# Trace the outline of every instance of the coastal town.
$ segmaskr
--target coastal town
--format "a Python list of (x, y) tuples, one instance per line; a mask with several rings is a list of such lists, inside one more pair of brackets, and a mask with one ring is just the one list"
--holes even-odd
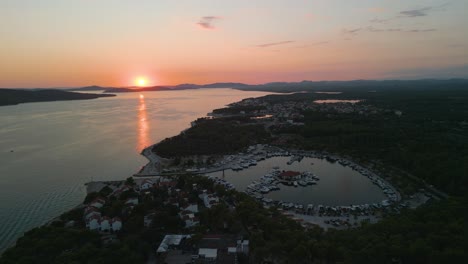
[[(127, 233), (135, 228), (167, 230), (169, 223), (173, 226), (171, 234), (166, 234), (154, 250), (152, 257), (154, 261), (168, 263), (211, 263), (215, 261), (222, 263), (238, 263), (237, 258), (246, 258), (249, 253), (249, 240), (244, 239), (242, 233), (236, 234), (227, 231), (229, 222), (223, 222), (222, 232), (212, 233), (200, 232), (200, 216), (203, 212), (218, 207), (227, 206), (231, 211), (235, 209), (235, 204), (228, 201), (224, 195), (218, 195), (214, 184), (219, 182), (201, 178), (197, 183), (181, 185), (181, 180), (177, 177), (153, 177), (155, 178), (137, 179), (129, 178), (125, 181), (101, 182), (91, 182), (87, 184), (88, 195), (83, 205), (79, 206), (76, 210), (82, 213), (81, 217), (64, 216), (54, 222), (62, 222), (66, 228), (85, 228), (99, 233), (104, 244), (119, 243), (119, 238), (122, 233)], [(133, 222), (136, 214), (142, 217), (139, 223)], [(161, 220), (166, 217), (168, 222)]]
[[(423, 189), (410, 195), (403, 195), (389, 182), (389, 178), (381, 175), (366, 167), (346, 158), (323, 151), (310, 151), (281, 147), (281, 144), (256, 144), (248, 146), (238, 153), (222, 155), (204, 155), (184, 157), (176, 162), (173, 158), (164, 158), (155, 153), (153, 146), (145, 149), (141, 153), (150, 161), (134, 177), (120, 182), (88, 182), (87, 187), (88, 198), (81, 207), (83, 219), (66, 221), (65, 226), (72, 227), (79, 225), (99, 233), (105, 243), (118, 243), (120, 234), (129, 229), (128, 225), (138, 225), (142, 228), (167, 228), (161, 218), (167, 217), (170, 211), (170, 220), (173, 227), (170, 233), (165, 233), (158, 245), (153, 249), (150, 259), (172, 263), (238, 263), (240, 259), (249, 258), (249, 229), (237, 228), (234, 233), (229, 231), (233, 224), (225, 220), (217, 233), (200, 227), (211, 221), (205, 216), (221, 208), (235, 213), (238, 203), (228, 192), (243, 193), (267, 210), (274, 210), (284, 217), (307, 229), (320, 228), (324, 230), (356, 228), (366, 223), (376, 223), (388, 215), (397, 214), (406, 208), (415, 208), (437, 197)], [(298, 171), (287, 168), (292, 165), (300, 162), (305, 159), (322, 161), (351, 169), (379, 188), (386, 198), (377, 203), (325, 205), (311, 202), (304, 204), (292, 201), (276, 200), (265, 196), (270, 193), (280, 191), (282, 187), (307, 188), (320, 185), (321, 176), (314, 173), (313, 163), (305, 170)], [(258, 99), (246, 99), (220, 111), (213, 111), (208, 119), (231, 117), (250, 117), (250, 122), (263, 124), (266, 128), (278, 126), (303, 126), (303, 111), (312, 110), (330, 115), (342, 113), (357, 113), (361, 115), (371, 115), (383, 112), (401, 116), (401, 110), (384, 110), (363, 104), (359, 100), (324, 104), (320, 102), (289, 101), (278, 103), (272, 103)], [(275, 157), (288, 158), (286, 166), (273, 166), (268, 172), (241, 189), (222, 177), (214, 177), (212, 173), (230, 171), (238, 172), (247, 171)], [(192, 122), (192, 128), (207, 120), (206, 118)], [(134, 222), (134, 213), (140, 215), (138, 223)], [(196, 183), (186, 184), (191, 179), (197, 179)]]
[[(257, 256), (251, 256), (252, 248), (258, 243), (254, 235), (260, 228), (256, 222), (246, 221), (250, 217), (245, 211), (258, 211), (270, 221), (288, 221), (305, 230), (338, 230), (358, 228), (369, 223), (376, 223), (390, 215), (395, 215), (408, 208), (414, 209), (432, 200), (441, 199), (428, 189), (421, 188), (412, 193), (402, 192), (392, 184), (392, 178), (357, 162), (348, 156), (342, 156), (325, 151), (307, 150), (292, 147), (274, 140), (271, 144), (260, 143), (246, 146), (236, 153), (209, 155), (195, 155), (173, 158), (160, 156), (154, 150), (157, 145), (146, 148), (141, 153), (150, 161), (131, 177), (123, 181), (94, 181), (86, 183), (87, 195), (85, 201), (73, 210), (49, 222), (50, 226), (62, 226), (70, 230), (85, 229), (99, 235), (102, 245), (116, 245), (136, 233), (151, 233), (158, 234), (148, 239), (152, 247), (147, 255), (148, 263), (247, 263)], [(325, 104), (318, 102), (289, 101), (278, 103), (270, 103), (261, 99), (247, 99), (231, 105), (225, 112), (214, 111), (209, 117), (192, 122), (192, 128), (196, 128), (204, 122), (221, 118), (249, 118), (248, 123), (260, 124), (267, 129), (284, 126), (303, 126), (303, 110), (312, 110), (331, 115), (339, 113), (356, 113), (360, 115), (371, 115), (383, 112), (401, 117), (401, 112), (396, 110), (383, 110), (354, 101)], [(286, 192), (286, 188), (313, 190), (328, 176), (316, 172), (314, 162), (322, 162), (352, 171), (376, 187), (385, 198), (379, 201), (353, 204), (349, 203), (328, 205), (312, 200), (306, 203), (284, 199), (272, 199), (268, 195), (277, 192)], [(279, 164), (269, 167), (268, 171), (252, 180), (243, 188), (223, 178), (226, 171), (245, 173), (276, 158), (287, 160), (286, 164)], [(300, 169), (292, 169), (296, 164), (303, 164)]]
[[(232, 211), (236, 211), (236, 203), (226, 196), (226, 191), (235, 190), (235, 186), (223, 179), (211, 176), (195, 176), (201, 172), (193, 168), (185, 172), (185, 176), (165, 175), (151, 177), (129, 178), (125, 181), (107, 182), (89, 182), (87, 186), (88, 194), (87, 201), (80, 207), (83, 213), (82, 221), (70, 220), (65, 222), (65, 226), (71, 228), (81, 225), (86, 228), (100, 233), (104, 243), (118, 243), (119, 234), (137, 209), (142, 216), (140, 225), (144, 228), (154, 228), (160, 220), (163, 211), (172, 207), (173, 221), (179, 222), (178, 232), (165, 235), (158, 247), (154, 249), (154, 258), (163, 260), (167, 263), (178, 263), (182, 260), (186, 263), (210, 263), (214, 261), (218, 263), (236, 263), (237, 259), (249, 257), (249, 241), (245, 239), (242, 231), (236, 235), (229, 232), (206, 233), (197, 236), (196, 243), (192, 238), (200, 226), (200, 215), (220, 206), (228, 208)], [(369, 170), (347, 160), (335, 156), (309, 152), (290, 152), (263, 145), (250, 146), (241, 156), (230, 155), (216, 165), (225, 168), (228, 163), (232, 168), (255, 167), (254, 156), (260, 161), (276, 156), (290, 156), (290, 163), (297, 162), (303, 157), (308, 156), (325, 159), (343, 166), (348, 166), (360, 173), (382, 189), (387, 198), (380, 203), (356, 205), (328, 206), (309, 204), (305, 205), (272, 200), (262, 195), (278, 189), (277, 184), (291, 185), (299, 188), (310, 185), (320, 184), (320, 178), (310, 172), (281, 171), (276, 167), (269, 174), (262, 176), (260, 181), (251, 183), (244, 192), (262, 204), (264, 208), (274, 208), (284, 216), (306, 228), (320, 227), (326, 230), (330, 228), (340, 229), (358, 227), (362, 222), (374, 223), (387, 214), (394, 213), (411, 205), (419, 206), (430, 198), (421, 192), (416, 199), (402, 200), (398, 191), (387, 182)], [(192, 177), (196, 177), (200, 182), (182, 186), (180, 181), (185, 182)], [(225, 221), (223, 230), (228, 230), (229, 226)], [(156, 201), (163, 202), (155, 207)], [(245, 167), (238, 164), (250, 164)], [(212, 170), (212, 167), (200, 171)]]
[[(230, 169), (238, 171), (244, 170), (272, 157), (289, 157), (288, 165), (308, 157), (321, 159), (352, 168), (380, 188), (387, 198), (379, 203), (350, 205), (325, 206), (320, 204), (301, 204), (284, 201), (278, 201), (264, 197), (264, 194), (280, 190), (280, 185), (300, 187), (320, 184), (320, 178), (311, 171), (298, 172), (281, 170), (277, 167), (273, 168), (270, 173), (262, 176), (259, 181), (254, 181), (243, 191), (266, 208), (274, 208), (284, 216), (298, 223), (304, 228), (320, 227), (326, 230), (330, 228), (339, 229), (357, 227), (364, 222), (375, 223), (385, 215), (395, 213), (404, 208), (409, 207), (413, 208), (430, 200), (430, 194), (422, 192), (403, 200), (399, 192), (388, 182), (370, 170), (348, 160), (326, 153), (286, 150), (267, 145), (255, 145), (247, 148), (244, 152), (237, 155), (228, 155), (208, 167), (162, 171), (160, 176), (129, 178), (125, 181), (109, 182), (89, 182), (87, 186), (88, 194), (87, 201), (80, 207), (83, 213), (81, 221), (72, 220), (66, 221), (64, 225), (71, 228), (81, 224), (88, 229), (101, 233), (104, 243), (118, 243), (118, 235), (134, 211), (138, 209), (142, 213), (141, 224), (144, 228), (151, 228), (161, 215), (161, 206), (169, 206), (173, 212), (173, 220), (180, 222), (179, 233), (166, 235), (155, 250), (155, 258), (165, 259), (166, 263), (177, 263), (170, 260), (181, 259), (188, 262), (201, 263), (223, 259), (232, 261), (223, 263), (235, 263), (239, 255), (248, 256), (248, 241), (241, 236), (228, 233), (205, 234), (195, 244), (192, 239), (193, 233), (200, 225), (200, 213), (220, 205), (235, 210), (236, 204), (222, 196), (228, 191), (235, 190), (235, 186), (223, 179), (212, 176), (194, 176), (204, 175), (208, 172)], [(194, 183), (190, 186), (186, 185), (184, 190), (179, 181), (185, 182), (188, 177), (202, 177), (204, 184)], [(155, 200), (163, 203), (154, 207)], [(153, 206), (144, 206), (145, 210), (140, 209), (145, 203)], [(214, 240), (225, 241), (221, 243), (213, 243)]]

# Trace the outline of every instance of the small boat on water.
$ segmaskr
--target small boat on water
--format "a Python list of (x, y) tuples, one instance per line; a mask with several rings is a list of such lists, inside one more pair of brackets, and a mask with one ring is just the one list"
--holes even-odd
[(318, 183), (314, 180), (307, 180), (305, 181), (307, 185), (314, 185)]

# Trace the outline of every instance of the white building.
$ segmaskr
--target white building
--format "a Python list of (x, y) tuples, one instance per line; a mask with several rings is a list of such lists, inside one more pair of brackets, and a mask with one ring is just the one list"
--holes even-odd
[(154, 182), (148, 179), (144, 179), (146, 180), (143, 180), (140, 186), (140, 190), (147, 190), (153, 187), (154, 183)]
[(101, 231), (110, 231), (111, 227), (111, 221), (109, 217), (106, 216), (101, 219), (100, 227)]
[(237, 243), (237, 251), (238, 253), (242, 253), (248, 255), (249, 253), (249, 240), (238, 240)]
[(206, 261), (216, 261), (217, 257), (217, 249), (207, 248), (200, 248), (198, 253), (199, 257), (205, 260)]
[(198, 204), (191, 204), (186, 207), (181, 209), (183, 211), (188, 211), (192, 213), (197, 213), (199, 212), (198, 208)]
[(127, 205), (138, 205), (138, 198), (128, 198), (125, 203)]
[(144, 216), (144, 226), (146, 227), (150, 227), (153, 222), (153, 218), (154, 219), (156, 214), (155, 213), (151, 213), (149, 214)]
[(122, 227), (122, 222), (119, 217), (114, 217), (111, 222), (112, 222), (112, 230), (115, 231), (120, 231)]
[(99, 230), (100, 228), (100, 216), (92, 216), (86, 223), (87, 228), (91, 230)]
[(90, 206), (97, 208), (102, 208), (104, 206), (105, 202), (105, 200), (101, 198), (96, 198), (96, 199), (92, 201), (89, 205)]
[(199, 219), (192, 213), (187, 213), (187, 211), (186, 211), (179, 214), (180, 218), (185, 222), (185, 227), (188, 228), (194, 226), (199, 225)]
[(204, 190), (202, 194), (199, 197), (203, 200), (205, 207), (210, 208), (214, 205), (218, 204), (219, 203), (219, 199), (216, 195), (212, 194), (208, 194), (206, 190)]
[(191, 238), (191, 235), (177, 235), (171, 234), (173, 235), (166, 235), (160, 244), (157, 250), (157, 253), (164, 253), (168, 251), (170, 247), (177, 247), (181, 244), (182, 240), (186, 239)]

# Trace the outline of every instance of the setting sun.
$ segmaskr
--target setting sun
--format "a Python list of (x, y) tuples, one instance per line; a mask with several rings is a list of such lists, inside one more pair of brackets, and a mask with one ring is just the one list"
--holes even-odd
[(137, 78), (135, 82), (137, 84), (135, 85), (141, 86), (145, 86), (147, 84), (147, 80), (144, 78)]

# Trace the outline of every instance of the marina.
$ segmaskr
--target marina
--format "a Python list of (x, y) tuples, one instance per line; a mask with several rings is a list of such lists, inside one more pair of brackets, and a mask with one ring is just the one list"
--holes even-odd
[[(329, 206), (355, 205), (391, 203), (400, 199), (398, 192), (387, 182), (369, 170), (347, 160), (330, 155), (316, 152), (291, 152), (268, 146), (252, 146), (244, 153), (226, 156), (214, 165), (225, 169), (207, 174), (233, 183), (239, 191), (243, 191), (257, 198), (265, 198), (280, 202), (307, 205), (311, 203)], [(285, 176), (293, 179), (286, 181)], [(213, 168), (204, 168), (208, 171)], [(283, 173), (283, 177), (278, 177)]]
[(402, 208), (406, 207), (406, 203), (398, 203), (401, 199), (399, 192), (390, 184), (372, 171), (349, 160), (326, 153), (299, 151), (288, 151), (268, 146), (259, 145), (250, 147), (246, 153), (227, 156), (215, 165), (230, 168), (208, 174), (211, 179), (216, 178), (226, 186), (245, 192), (260, 202), (266, 207), (275, 206), (292, 217), (310, 223), (320, 223), (324, 227), (338, 226), (342, 227), (354, 225), (349, 217), (354, 217), (363, 221), (375, 222), (382, 213), (394, 207)]
[[(239, 154), (219, 156), (212, 164), (192, 167), (169, 166), (156, 173), (163, 175), (176, 175), (189, 173), (205, 175), (227, 189), (233, 189), (244, 192), (258, 201), (265, 207), (276, 207), (284, 213), (301, 222), (318, 225), (326, 229), (330, 227), (338, 227), (342, 228), (356, 225), (363, 221), (376, 222), (386, 213), (398, 211), (409, 206), (410, 201), (401, 201), (400, 193), (388, 182), (384, 178), (367, 168), (348, 159), (324, 152), (295, 150), (288, 150), (273, 146), (258, 144), (249, 147)], [(160, 157), (151, 152), (149, 159), (156, 161), (145, 167), (153, 168), (158, 167), (151, 164), (157, 164)]]

